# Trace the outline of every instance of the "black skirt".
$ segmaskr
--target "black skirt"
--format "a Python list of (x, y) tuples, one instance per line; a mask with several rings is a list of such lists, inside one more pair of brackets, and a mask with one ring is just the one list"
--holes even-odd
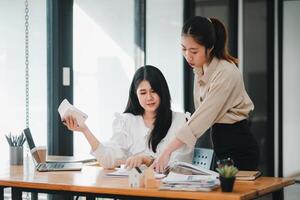
[(253, 135), (250, 131), (249, 125), (247, 119), (240, 121), (233, 124), (225, 124), (217, 123), (213, 125), (212, 130), (212, 140), (214, 149), (216, 156), (216, 160), (218, 160), (230, 158), (234, 161), (234, 165), (240, 170), (257, 170), (259, 161), (259, 150), (257, 142)]

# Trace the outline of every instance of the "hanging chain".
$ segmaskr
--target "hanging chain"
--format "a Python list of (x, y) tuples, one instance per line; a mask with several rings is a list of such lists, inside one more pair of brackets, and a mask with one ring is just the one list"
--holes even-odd
[(29, 13), (28, 0), (25, 0), (25, 89), (26, 107), (26, 128), (30, 127), (29, 126)]
[[(26, 117), (26, 128), (29, 128), (29, 11), (28, 0), (25, 0), (25, 91)], [(28, 169), (28, 168), (29, 159), (28, 161), (29, 156), (29, 150), (28, 145), (25, 151), (26, 153), (26, 159), (24, 165), (28, 167), (25, 168)], [(27, 200), (30, 199), (30, 196), (28, 192), (26, 194), (26, 198)]]

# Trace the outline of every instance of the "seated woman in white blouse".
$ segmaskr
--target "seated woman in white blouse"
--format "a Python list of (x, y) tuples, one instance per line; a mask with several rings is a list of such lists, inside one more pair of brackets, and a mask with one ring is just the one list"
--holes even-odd
[[(166, 145), (174, 136), (174, 131), (184, 125), (186, 121), (185, 113), (171, 112), (171, 101), (169, 89), (166, 81), (163, 75), (159, 69), (149, 65), (147, 65), (137, 70), (133, 78), (130, 88), (127, 106), (123, 114), (117, 114), (112, 126), (113, 134), (108, 143), (103, 144), (96, 138), (85, 124), (81, 126), (77, 124), (76, 119), (69, 116), (64, 119), (64, 123), (69, 130), (82, 132), (88, 141), (92, 149), (91, 152), (104, 168), (112, 168), (121, 164), (126, 160), (126, 166), (130, 168), (144, 164), (148, 166), (151, 165), (154, 159), (163, 149)], [(170, 161), (178, 160), (180, 161), (191, 162), (192, 156), (192, 150), (184, 146), (173, 153)]]

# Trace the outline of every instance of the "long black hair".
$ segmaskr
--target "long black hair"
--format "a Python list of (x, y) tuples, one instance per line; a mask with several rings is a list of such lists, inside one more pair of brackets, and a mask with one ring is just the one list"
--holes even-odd
[(135, 73), (130, 87), (129, 94), (128, 102), (124, 113), (130, 113), (134, 115), (143, 115), (145, 111), (141, 106), (138, 100), (137, 93), (137, 89), (140, 83), (144, 80), (148, 81), (154, 91), (159, 95), (160, 99), (160, 104), (156, 111), (156, 118), (154, 123), (154, 127), (148, 139), (148, 145), (151, 150), (156, 153), (156, 149), (161, 140), (165, 137), (170, 127), (172, 122), (171, 99), (169, 89), (165, 78), (162, 73), (159, 69), (155, 67), (150, 65), (145, 65), (147, 66), (140, 67)]
[(184, 25), (182, 29), (182, 36), (190, 36), (199, 44), (205, 46), (207, 54), (207, 50), (212, 48), (212, 51), (210, 53), (210, 58), (216, 57), (220, 59), (224, 59), (231, 63), (238, 64), (238, 59), (234, 57), (229, 54), (227, 44), (228, 40), (226, 28), (222, 22), (215, 18), (208, 18), (199, 16), (195, 16), (188, 20)]

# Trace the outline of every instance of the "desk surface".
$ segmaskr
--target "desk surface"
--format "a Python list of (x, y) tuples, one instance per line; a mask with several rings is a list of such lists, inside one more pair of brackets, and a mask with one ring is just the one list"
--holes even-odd
[(24, 166), (12, 166), (0, 170), (0, 186), (17, 187), (32, 189), (63, 191), (86, 193), (109, 194), (114, 194), (130, 196), (154, 197), (180, 199), (209, 199), (214, 200), (221, 199), (225, 200), (252, 199), (283, 188), (294, 183), (294, 179), (283, 178), (260, 177), (255, 181), (236, 181), (233, 192), (229, 193), (225, 193), (221, 192), (220, 188), (212, 192), (192, 192), (170, 191), (160, 191), (156, 189), (140, 188), (130, 188), (128, 185), (128, 179), (126, 178), (106, 177), (103, 169), (99, 167), (87, 166), (83, 167), (82, 171), (62, 172), (38, 172), (33, 169), (29, 169)]

